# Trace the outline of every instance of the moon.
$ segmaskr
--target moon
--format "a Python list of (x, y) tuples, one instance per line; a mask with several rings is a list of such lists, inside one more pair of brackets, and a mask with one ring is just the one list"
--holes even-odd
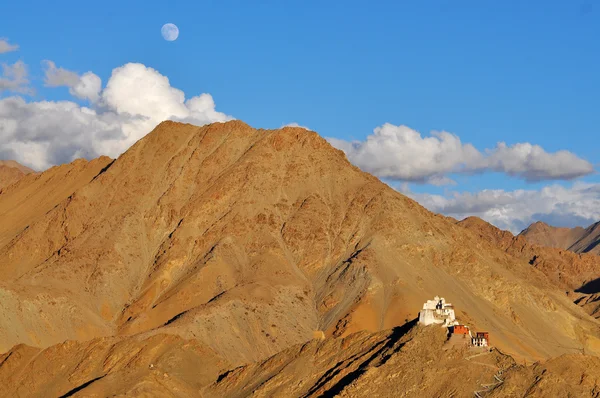
[(175, 41), (178, 37), (179, 33), (179, 29), (178, 28), (175, 24), (171, 23), (166, 23), (168, 24), (163, 25), (161, 29), (161, 33), (164, 39), (168, 41)]

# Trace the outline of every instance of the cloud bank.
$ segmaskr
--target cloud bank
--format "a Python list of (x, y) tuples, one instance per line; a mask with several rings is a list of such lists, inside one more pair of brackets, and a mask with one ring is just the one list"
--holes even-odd
[(45, 84), (50, 87), (65, 86), (73, 96), (90, 101), (91, 106), (87, 107), (71, 101), (51, 101), (27, 102), (22, 98), (16, 96), (0, 99), (0, 158), (14, 159), (39, 171), (53, 165), (68, 162), (79, 157), (93, 158), (101, 155), (118, 156), (162, 121), (168, 119), (183, 121), (199, 125), (232, 119), (232, 117), (217, 111), (212, 97), (208, 93), (186, 99), (184, 92), (171, 86), (168, 78), (157, 71), (142, 64), (130, 63), (114, 69), (104, 89), (98, 76), (90, 72), (81, 75), (59, 67), (50, 61), (45, 61)]
[(549, 153), (539, 146), (528, 143), (520, 143), (510, 146), (500, 142), (493, 148), (481, 152), (472, 145), (463, 143), (457, 135), (446, 132), (432, 132), (430, 136), (423, 137), (420, 133), (406, 126), (397, 126), (387, 123), (374, 129), (373, 134), (368, 136), (365, 141), (356, 141), (352, 142), (328, 137), (330, 144), (345, 152), (350, 161), (362, 169), (379, 177), (400, 181), (431, 183), (438, 185), (452, 183), (447, 174), (458, 173), (467, 174), (489, 172), (499, 172), (530, 181), (573, 179), (593, 173), (594, 169), (592, 164), (568, 151)]
[(572, 227), (577, 226), (587, 226), (600, 220), (600, 184), (594, 183), (575, 182), (570, 187), (565, 187), (558, 184), (549, 185), (539, 190), (516, 190), (512, 191), (498, 190), (484, 190), (476, 193), (460, 192), (453, 192), (445, 196), (404, 192), (409, 196), (416, 200), (431, 211), (444, 214), (459, 219), (474, 215), (479, 217), (503, 229), (509, 230), (516, 234), (535, 221), (543, 221), (551, 225)]

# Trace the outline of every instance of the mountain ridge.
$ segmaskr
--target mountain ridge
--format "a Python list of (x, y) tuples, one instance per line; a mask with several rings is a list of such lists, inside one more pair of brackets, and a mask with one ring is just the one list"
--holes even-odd
[(568, 228), (562, 227), (554, 227), (542, 222), (538, 221), (522, 231), (519, 235), (524, 236), (527, 240), (540, 246), (554, 247), (571, 251), (577, 253), (587, 253), (600, 254), (600, 222), (597, 222), (585, 228), (581, 227)]
[(24, 166), (13, 160), (0, 160), (0, 193), (5, 188), (12, 184), (16, 183), (19, 180), (26, 175), (31, 173), (35, 173), (35, 171), (25, 166)]
[(459, 319), (480, 330), (489, 330), (497, 346), (517, 358), (542, 359), (581, 349), (600, 353), (598, 322), (572, 303), (553, 279), (522, 257), (444, 217), (437, 215), (349, 163), (344, 154), (314, 132), (292, 127), (275, 130), (257, 130), (238, 120), (201, 127), (165, 121), (114, 161), (108, 158), (62, 166), (21, 181), (0, 195), (0, 209), (10, 209), (18, 198), (27, 198), (35, 214), (24, 214), (0, 233), (0, 348), (4, 352), (21, 343), (54, 352), (64, 340), (89, 341), (96, 339), (163, 339), (165, 334), (193, 342), (212, 354), (206, 366), (219, 369), (263, 361), (295, 345), (307, 343), (316, 335), (344, 338), (360, 331), (375, 333), (404, 325), (416, 317), (424, 301), (441, 294), (455, 305)]
[(533, 267), (544, 273), (553, 284), (567, 292), (567, 296), (576, 304), (583, 308), (587, 313), (596, 318), (600, 318), (600, 291), (598, 287), (598, 275), (600, 275), (600, 257), (591, 253), (585, 253), (579, 254), (566, 250), (538, 245), (530, 242), (527, 238), (520, 234), (515, 237), (510, 231), (504, 231), (476, 217), (469, 217), (456, 223), (476, 233), (480, 236), (514, 256), (519, 257), (528, 262)]

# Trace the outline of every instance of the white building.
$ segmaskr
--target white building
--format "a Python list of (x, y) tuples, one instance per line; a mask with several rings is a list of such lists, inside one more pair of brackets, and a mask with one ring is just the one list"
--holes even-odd
[(477, 331), (476, 336), (472, 337), (472, 345), (478, 347), (488, 347), (489, 345), (489, 333), (487, 332), (478, 332)]
[(444, 327), (448, 327), (459, 324), (456, 320), (453, 306), (449, 303), (446, 303), (445, 299), (437, 296), (433, 300), (429, 300), (424, 304), (422, 309), (419, 314), (419, 323), (425, 325), (438, 324)]

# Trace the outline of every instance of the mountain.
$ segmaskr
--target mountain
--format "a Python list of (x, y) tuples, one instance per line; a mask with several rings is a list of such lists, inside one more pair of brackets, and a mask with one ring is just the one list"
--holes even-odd
[(34, 173), (34, 171), (12, 160), (0, 160), (0, 192), (4, 188), (16, 182), (24, 176), (31, 173)]
[[(53, 391), (64, 395), (113, 383), (128, 392), (159, 385), (216, 395), (245, 395), (242, 387), (227, 387), (239, 367), (255, 366), (266, 384), (270, 376), (262, 371), (288, 361), (297, 370), (311, 362), (294, 362), (305, 346), (315, 351), (304, 358), (317, 358), (320, 349), (336, 353), (343, 342), (364, 339), (352, 352), (363, 357), (347, 369), (349, 374), (388, 364), (395, 352), (402, 354), (412, 336), (423, 336), (422, 347), (437, 337), (409, 326), (427, 299), (439, 294), (455, 305), (457, 317), (477, 330), (489, 330), (496, 348), (516, 361), (548, 359), (565, 353), (600, 353), (600, 323), (572, 302), (557, 282), (567, 285), (600, 275), (592, 265), (579, 277), (545, 272), (550, 266), (507, 250), (495, 241), (448, 218), (433, 213), (350, 164), (344, 154), (314, 132), (292, 127), (275, 130), (255, 129), (238, 120), (199, 127), (167, 121), (162, 123), (117, 159), (102, 158), (59, 166), (34, 176), (27, 176), (0, 193), (0, 348), (0, 379), (14, 391)], [(346, 385), (328, 377), (343, 371), (335, 367), (337, 357), (332, 354), (313, 375), (312, 395)], [(316, 336), (325, 341), (309, 343)], [(411, 373), (415, 381), (422, 373)]]
[(34, 173), (34, 170), (22, 165), (17, 162), (13, 160), (0, 160), (0, 167), (3, 167), (16, 169), (20, 171), (24, 174)]
[[(109, 165), (112, 160), (107, 157), (101, 157), (90, 162), (80, 159), (68, 164), (53, 167), (40, 174), (30, 173), (24, 176), (16, 183), (6, 188), (0, 192), (0, 236), (0, 248), (4, 247), (7, 243), (21, 232), (25, 231), (29, 226), (42, 218), (50, 211), (64, 201), (77, 190), (88, 184), (101, 170)], [(4, 267), (0, 267), (0, 275), (6, 271)]]
[(511, 255), (526, 261), (533, 267), (544, 273), (553, 284), (567, 292), (568, 297), (581, 307), (589, 314), (596, 318), (600, 318), (600, 256), (588, 253), (579, 254), (566, 250), (542, 246), (531, 243), (522, 235), (515, 236), (508, 231), (503, 231), (476, 217), (469, 217), (456, 223), (474, 232), (482, 238), (505, 251)]
[(457, 223), (474, 232), (482, 238), (512, 255), (520, 258), (545, 274), (556, 286), (566, 290), (574, 290), (597, 278), (600, 274), (600, 258), (591, 254), (579, 254), (562, 249), (544, 246), (532, 243), (522, 234), (515, 236), (508, 231), (503, 231), (476, 217), (469, 217)]
[(569, 250), (579, 253), (592, 253), (600, 256), (600, 222), (598, 222), (586, 228), (582, 236), (569, 247)]
[(600, 254), (600, 221), (586, 228), (579, 227), (571, 228), (561, 228), (550, 226), (542, 222), (535, 222), (519, 234), (532, 243), (542, 246), (554, 247), (572, 251), (576, 253), (587, 253)]

